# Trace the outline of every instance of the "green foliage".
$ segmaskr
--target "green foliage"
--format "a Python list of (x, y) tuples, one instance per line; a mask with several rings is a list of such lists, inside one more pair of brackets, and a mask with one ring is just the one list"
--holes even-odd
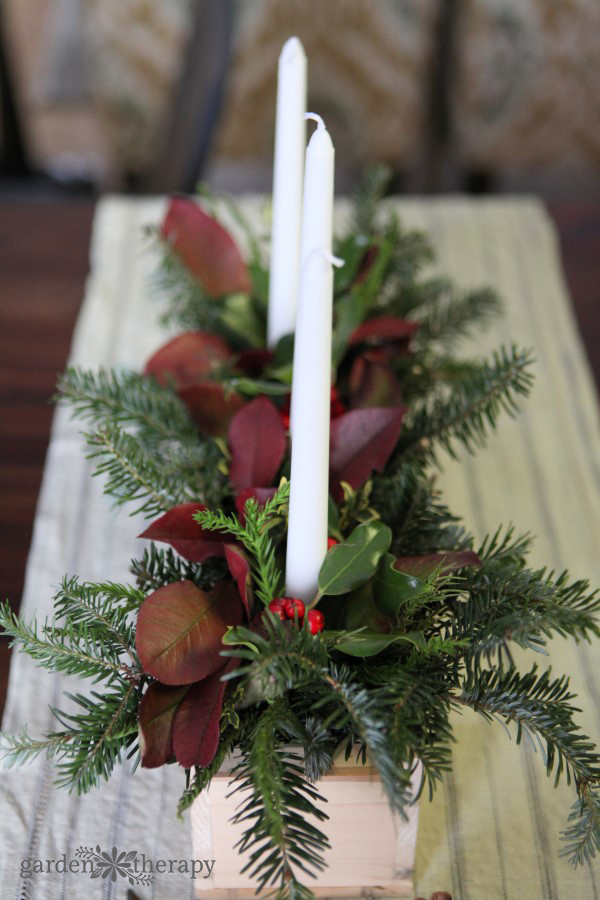
[(336, 545), (329, 551), (321, 568), (318, 581), (320, 595), (336, 595), (348, 593), (373, 577), (382, 556), (389, 548), (392, 537), (390, 529), (381, 522), (374, 520), (357, 526), (346, 540)]
[(30, 739), (26, 729), (18, 736), (3, 735), (1, 752), (8, 765), (26, 762), (43, 752), (58, 760), (59, 784), (82, 794), (107, 779), (124, 750), (135, 752), (137, 739), (137, 716), (141, 676), (135, 648), (134, 629), (130, 615), (143, 599), (134, 588), (112, 583), (81, 583), (75, 578), (65, 579), (55, 597), (56, 620), (39, 628), (36, 622), (26, 624), (13, 615), (7, 605), (0, 608), (0, 627), (11, 639), (11, 645), (17, 645), (41, 666), (51, 671), (103, 683), (101, 692), (93, 690), (87, 695), (64, 693), (71, 702), (70, 710), (52, 710), (64, 730), (47, 732), (41, 739)]
[(227, 533), (241, 541), (250, 555), (253, 573), (256, 584), (256, 595), (266, 605), (283, 592), (283, 578), (276, 561), (275, 546), (269, 534), (270, 529), (279, 522), (287, 509), (289, 501), (289, 482), (282, 482), (274, 496), (267, 501), (264, 507), (260, 507), (255, 499), (251, 498), (246, 502), (244, 510), (245, 521), (243, 525), (236, 516), (208, 510), (197, 512), (194, 517), (204, 529)]
[[(575, 865), (590, 861), (600, 847), (600, 759), (590, 740), (579, 732), (568, 680), (534, 668), (524, 674), (513, 665), (512, 646), (542, 653), (553, 635), (584, 640), (599, 636), (600, 597), (585, 583), (526, 563), (531, 538), (500, 528), (476, 549), (480, 564), (428, 569), (421, 579), (395, 569), (395, 559), (474, 549), (474, 538), (441, 500), (431, 469), (443, 450), (455, 457), (462, 445), (471, 453), (483, 446), (504, 412), (512, 415), (531, 388), (531, 354), (515, 347), (500, 350), (485, 362), (457, 356), (460, 340), (491, 322), (502, 308), (493, 290), (459, 290), (449, 279), (422, 275), (433, 256), (428, 238), (419, 232), (404, 230), (393, 214), (378, 215), (388, 176), (373, 170), (360, 192), (349, 231), (334, 244), (345, 265), (335, 273), (333, 360), (343, 401), (356, 348), (348, 349), (354, 328), (375, 316), (396, 316), (419, 324), (409, 349), (398, 343), (389, 363), (406, 408), (400, 440), (384, 471), (355, 489), (345, 484), (339, 508), (330, 502), (330, 534), (342, 543), (329, 552), (320, 577), (319, 598), (327, 629), (319, 635), (263, 611), (260, 620), (228, 630), (221, 655), (242, 661), (228, 676), (217, 754), (208, 768), (189, 771), (178, 813), (187, 809), (234, 749), (242, 754), (235, 785), (243, 799), (236, 818), (245, 828), (239, 848), (251, 852), (248, 867), (260, 885), (272, 887), (281, 899), (312, 896), (299, 880), (322, 869), (326, 839), (317, 826), (325, 818), (313, 783), (327, 773), (339, 748), (376, 767), (393, 808), (403, 813), (412, 801), (411, 775), (419, 763), (430, 796), (451, 765), (451, 712), (468, 706), (541, 751), (549, 776), (573, 782), (578, 795), (564, 833), (565, 854)], [(2, 738), (8, 764), (26, 762), (44, 751), (59, 763), (60, 783), (83, 792), (107, 777), (122, 753), (137, 753), (137, 714), (147, 679), (140, 671), (133, 635), (137, 612), (147, 592), (186, 580), (208, 592), (229, 573), (223, 558), (193, 564), (152, 544), (131, 567), (137, 587), (65, 579), (55, 598), (55, 620), (40, 626), (18, 620), (7, 607), (0, 608), (0, 628), (39, 664), (52, 671), (91, 679), (102, 687), (86, 696), (71, 696), (68, 711), (54, 711), (62, 728), (35, 740), (26, 733)], [(200, 434), (174, 392), (132, 372), (95, 373), (69, 369), (59, 383), (59, 399), (94, 426), (87, 438), (98, 471), (107, 477), (105, 489), (118, 503), (132, 502), (150, 517), (188, 500), (226, 509), (196, 514), (203, 529), (223, 532), (245, 546), (255, 594), (265, 606), (285, 590), (281, 562), (290, 485), (284, 482), (263, 508), (249, 499), (242, 522), (231, 511), (231, 489), (224, 477), (224, 443)], [(224, 336), (235, 350), (263, 344), (268, 280), (258, 239), (229, 204), (249, 240), (252, 294), (210, 299), (164, 243), (158, 283), (171, 304), (166, 318), (184, 328), (207, 330)], [(289, 389), (293, 346), (286, 337), (269, 367), (254, 379), (225, 366), (216, 376), (245, 396), (283, 396)], [(302, 756), (289, 751), (290, 743), (302, 749)]]
[(517, 399), (528, 395), (532, 385), (532, 376), (529, 370), (532, 360), (530, 353), (521, 351), (514, 346), (509, 350), (503, 348), (493, 354), (492, 361), (481, 364), (471, 378), (454, 386), (452, 391), (427, 397), (424, 401), (415, 403), (406, 416), (404, 428), (394, 455), (396, 461), (412, 456), (435, 459), (438, 446), (442, 448), (452, 457), (457, 458), (456, 442), (460, 443), (471, 453), (484, 446), (490, 432), (494, 430), (501, 412), (505, 412), (514, 417), (518, 410)]
[(204, 590), (208, 590), (218, 581), (225, 577), (227, 569), (224, 560), (213, 556), (201, 564), (188, 562), (178, 555), (170, 548), (159, 550), (155, 544), (151, 543), (150, 548), (145, 548), (142, 559), (131, 561), (130, 571), (135, 577), (138, 588), (144, 595), (168, 584), (183, 580), (189, 580)]
[(265, 710), (258, 720), (249, 741), (249, 746), (243, 748), (241, 761), (234, 770), (233, 794), (241, 794), (240, 804), (233, 821), (245, 825), (244, 833), (237, 846), (240, 852), (249, 852), (249, 859), (243, 870), (257, 879), (259, 888), (277, 887), (277, 898), (309, 897), (310, 893), (297, 880), (298, 871), (314, 876), (324, 868), (323, 852), (329, 845), (326, 837), (310, 819), (323, 822), (328, 817), (316, 804), (322, 798), (305, 777), (301, 757), (285, 748), (281, 739), (287, 737), (286, 720), (290, 717), (285, 705), (275, 702)]
[(71, 406), (77, 416), (100, 426), (108, 421), (135, 428), (140, 443), (147, 445), (159, 444), (165, 441), (179, 441), (184, 444), (196, 444), (198, 440), (197, 430), (190, 418), (184, 405), (173, 391), (160, 385), (153, 379), (131, 371), (93, 371), (70, 368), (58, 379), (56, 400), (60, 403)]

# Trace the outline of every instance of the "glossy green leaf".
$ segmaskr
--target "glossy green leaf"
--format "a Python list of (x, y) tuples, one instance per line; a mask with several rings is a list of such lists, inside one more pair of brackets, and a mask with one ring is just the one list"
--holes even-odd
[(388, 550), (392, 537), (391, 530), (381, 522), (374, 520), (357, 526), (349, 537), (329, 550), (319, 574), (319, 593), (333, 595), (348, 593), (368, 581), (374, 574), (381, 558)]
[(363, 658), (376, 655), (395, 643), (406, 643), (411, 644), (419, 649), (424, 649), (426, 645), (422, 632), (413, 632), (404, 634), (398, 633), (383, 634), (379, 632), (366, 629), (347, 641), (343, 641), (337, 645), (336, 649), (348, 655)]
[(406, 603), (418, 597), (431, 593), (432, 589), (430, 585), (412, 575), (397, 571), (394, 567), (396, 561), (393, 555), (387, 553), (381, 561), (373, 580), (373, 592), (378, 609), (385, 615), (395, 617)]

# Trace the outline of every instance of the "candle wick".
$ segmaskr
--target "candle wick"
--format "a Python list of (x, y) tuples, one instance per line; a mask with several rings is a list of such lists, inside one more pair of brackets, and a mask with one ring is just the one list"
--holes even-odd
[(326, 130), (326, 126), (322, 117), (315, 113), (311, 112), (307, 112), (304, 116), (305, 120), (312, 120), (316, 122), (318, 126), (318, 130)]
[(324, 259), (332, 265), (339, 268), (345, 265), (345, 260), (335, 256), (323, 247), (315, 247), (309, 254), (307, 258), (306, 263), (312, 258), (318, 256)]

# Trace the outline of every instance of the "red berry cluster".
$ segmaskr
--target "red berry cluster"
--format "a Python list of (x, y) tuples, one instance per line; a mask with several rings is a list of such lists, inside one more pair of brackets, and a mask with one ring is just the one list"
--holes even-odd
[(323, 630), (324, 626), (324, 616), (318, 609), (312, 609), (305, 612), (305, 605), (301, 599), (290, 597), (284, 597), (282, 598), (275, 598), (269, 605), (269, 610), (276, 615), (283, 621), (287, 619), (293, 620), (297, 617), (298, 622), (303, 623), (305, 616), (312, 635), (316, 634)]

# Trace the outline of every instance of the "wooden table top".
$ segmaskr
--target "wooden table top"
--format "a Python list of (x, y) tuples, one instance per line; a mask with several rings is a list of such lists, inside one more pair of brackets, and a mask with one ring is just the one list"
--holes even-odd
[[(16, 201), (0, 203), (0, 493), (0, 597), (9, 599), (15, 611), (19, 606), (36, 505), (53, 412), (50, 402), (57, 374), (64, 368), (88, 269), (88, 254), (94, 205), (91, 201), (62, 200), (42, 202)], [(556, 203), (548, 206), (559, 231), (566, 277), (596, 382), (600, 387), (600, 308), (597, 288), (600, 283), (600, 209), (593, 203)], [(10, 655), (7, 640), (0, 638), (0, 712), (4, 704)]]

